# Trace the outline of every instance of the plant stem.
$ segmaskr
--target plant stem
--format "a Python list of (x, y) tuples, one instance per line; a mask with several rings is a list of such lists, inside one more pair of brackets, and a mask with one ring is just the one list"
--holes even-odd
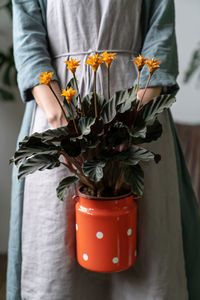
[(123, 182), (124, 174), (124, 172), (122, 166), (121, 167), (121, 168), (119, 176), (117, 181), (116, 182), (114, 190), (114, 194), (117, 195), (117, 194), (120, 189)]
[(139, 84), (141, 71), (138, 71), (137, 85), (136, 88), (136, 96), (139, 88)]
[[(94, 187), (83, 173), (81, 168), (82, 167), (78, 165), (74, 159), (73, 159), (64, 151), (60, 151), (60, 152), (66, 159), (68, 161), (77, 168), (77, 170), (81, 173), (77, 173), (77, 171), (73, 168), (71, 168), (72, 172), (75, 174), (80, 178), (81, 182), (89, 187), (93, 190), (94, 190)], [(61, 164), (63, 164), (67, 167), (69, 168), (67, 164), (63, 163)]]
[(71, 103), (69, 103), (70, 112), (72, 117), (75, 130), (78, 135), (78, 131), (74, 117), (71, 105)]
[(142, 103), (144, 97), (149, 83), (152, 75), (150, 72), (148, 80), (146, 84), (144, 92), (141, 99), (139, 103), (139, 105), (137, 109), (138, 112), (139, 110), (139, 109)]
[(98, 116), (97, 105), (96, 90), (96, 70), (94, 73), (94, 100), (95, 114), (96, 119)]
[(108, 99), (110, 99), (110, 65), (108, 68)]
[(68, 124), (68, 120), (64, 109), (61, 103), (60, 102), (60, 101), (57, 96), (52, 87), (51, 86), (50, 84), (49, 86), (50, 90), (51, 90), (55, 97), (62, 111), (67, 122)]
[(78, 92), (78, 96), (79, 100), (78, 107), (80, 107), (81, 108), (81, 112), (82, 112), (82, 105), (79, 91), (77, 80), (74, 72), (73, 76), (75, 81), (76, 89)]

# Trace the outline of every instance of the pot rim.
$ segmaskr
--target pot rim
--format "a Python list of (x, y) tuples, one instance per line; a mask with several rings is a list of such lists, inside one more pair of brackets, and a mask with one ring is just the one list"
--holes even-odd
[(82, 184), (79, 188), (78, 186), (78, 195), (86, 199), (92, 200), (103, 201), (108, 201), (119, 200), (132, 196), (133, 196), (135, 201), (135, 199), (139, 199), (140, 197), (133, 194), (131, 191), (126, 194), (120, 196), (106, 197), (100, 197), (88, 195), (81, 192), (80, 190), (83, 186)]

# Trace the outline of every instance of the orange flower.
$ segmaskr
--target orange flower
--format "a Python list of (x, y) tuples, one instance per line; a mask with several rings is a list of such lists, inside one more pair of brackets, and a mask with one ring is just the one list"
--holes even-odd
[(102, 57), (97, 54), (94, 54), (92, 58), (92, 56), (88, 56), (88, 58), (85, 64), (87, 64), (91, 66), (94, 72), (96, 72), (100, 64), (104, 62), (102, 58)]
[(70, 61), (65, 61), (65, 62), (67, 65), (67, 69), (68, 69), (74, 74), (75, 74), (77, 67), (80, 66), (80, 60), (74, 59), (72, 57)]
[(41, 75), (42, 76), (36, 77), (42, 80), (40, 80), (40, 84), (43, 84), (50, 85), (51, 77), (52, 79), (53, 72), (47, 73), (48, 72), (42, 72)]
[(133, 61), (132, 59), (131, 61), (132, 61), (136, 64), (138, 71), (141, 71), (144, 66), (147, 59), (143, 57), (140, 53), (138, 57), (134, 57)]
[(159, 59), (155, 60), (155, 57), (150, 60), (148, 58), (145, 63), (148, 67), (149, 69), (150, 74), (152, 74), (159, 68), (160, 68), (159, 64), (163, 61), (159, 61)]
[(106, 51), (100, 55), (102, 56), (104, 61), (106, 64), (107, 68), (109, 68), (113, 60), (117, 58), (115, 55), (117, 54), (115, 53), (107, 53), (107, 51)]
[(72, 87), (68, 88), (66, 89), (68, 90), (62, 89), (62, 93), (61, 96), (64, 96), (66, 99), (68, 103), (69, 104), (70, 104), (73, 96), (77, 94), (77, 90), (73, 90)]

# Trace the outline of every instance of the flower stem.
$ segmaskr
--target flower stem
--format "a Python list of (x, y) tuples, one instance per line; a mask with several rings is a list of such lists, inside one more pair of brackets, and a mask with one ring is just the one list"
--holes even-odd
[(96, 89), (96, 72), (94, 72), (94, 100), (95, 114), (96, 119), (98, 117), (97, 104)]
[(108, 99), (110, 99), (110, 67), (108, 67)]
[(139, 105), (137, 109), (138, 112), (141, 105), (146, 92), (148, 86), (152, 75), (150, 72), (148, 80), (146, 84), (144, 92), (141, 99), (139, 103)]
[(69, 103), (70, 112), (72, 117), (75, 130), (78, 135), (78, 131), (74, 117), (71, 105), (71, 103)]
[[(83, 174), (81, 166), (79, 166), (79, 164), (73, 159), (64, 151), (60, 151), (60, 152), (66, 159), (68, 161), (77, 168), (77, 170), (81, 173), (79, 173), (72, 167), (71, 171), (79, 177), (81, 182), (89, 187), (90, 187), (93, 191), (94, 187), (88, 178)], [(68, 164), (62, 163), (63, 164), (67, 167), (69, 168)]]
[(80, 107), (82, 112), (82, 106), (80, 95), (80, 94), (77, 81), (75, 74), (74, 72), (73, 75), (75, 81), (76, 89), (78, 92), (78, 96), (79, 100), (78, 107)]
[(137, 85), (136, 88), (136, 96), (139, 88), (139, 84), (141, 71), (138, 71)]
[(60, 101), (57, 96), (50, 84), (49, 83), (49, 87), (52, 92), (54, 95), (62, 111), (67, 122), (68, 124), (68, 120), (64, 109), (61, 103), (60, 102)]
[(124, 172), (121, 164), (121, 168), (119, 176), (116, 182), (114, 190), (114, 194), (117, 195), (120, 189), (123, 182), (124, 176)]

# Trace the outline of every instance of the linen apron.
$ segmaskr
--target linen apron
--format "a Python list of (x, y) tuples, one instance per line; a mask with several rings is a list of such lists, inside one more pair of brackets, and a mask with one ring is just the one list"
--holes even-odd
[[(175, 153), (172, 135), (167, 110), (158, 117), (163, 127), (163, 133), (160, 139), (144, 146), (153, 151), (161, 154), (162, 160), (157, 164), (151, 162), (143, 165), (145, 176), (145, 190), (143, 198), (138, 202), (138, 243), (136, 265), (125, 271), (111, 274), (91, 272), (82, 268), (76, 261), (75, 244), (75, 227), (74, 204), (71, 198), (74, 193), (74, 185), (69, 189), (65, 202), (60, 202), (56, 195), (56, 188), (58, 184), (70, 172), (63, 166), (52, 170), (38, 171), (28, 176), (25, 180), (22, 232), (22, 266), (21, 289), (22, 300), (110, 300), (188, 300), (188, 295), (183, 250), (179, 195)], [(93, 72), (90, 66), (85, 65), (86, 59), (95, 52), (100, 53), (108, 49), (113, 52), (117, 52), (118, 59), (114, 61), (111, 67), (111, 93), (132, 86), (137, 74), (134, 64), (129, 60), (138, 54), (141, 44), (140, 19), (142, 1), (86, 0), (48, 0), (47, 11), (47, 31), (53, 64), (59, 78), (61, 87), (65, 88), (66, 84), (72, 77), (71, 72), (67, 70), (64, 61), (73, 57), (81, 60), (81, 64), (76, 73), (79, 83), (80, 92), (82, 96), (93, 90)], [(43, 111), (35, 102), (35, 106), (30, 133), (41, 132), (51, 127)], [(106, 95), (107, 91), (106, 69), (101, 66), (97, 72), (97, 91)]]

